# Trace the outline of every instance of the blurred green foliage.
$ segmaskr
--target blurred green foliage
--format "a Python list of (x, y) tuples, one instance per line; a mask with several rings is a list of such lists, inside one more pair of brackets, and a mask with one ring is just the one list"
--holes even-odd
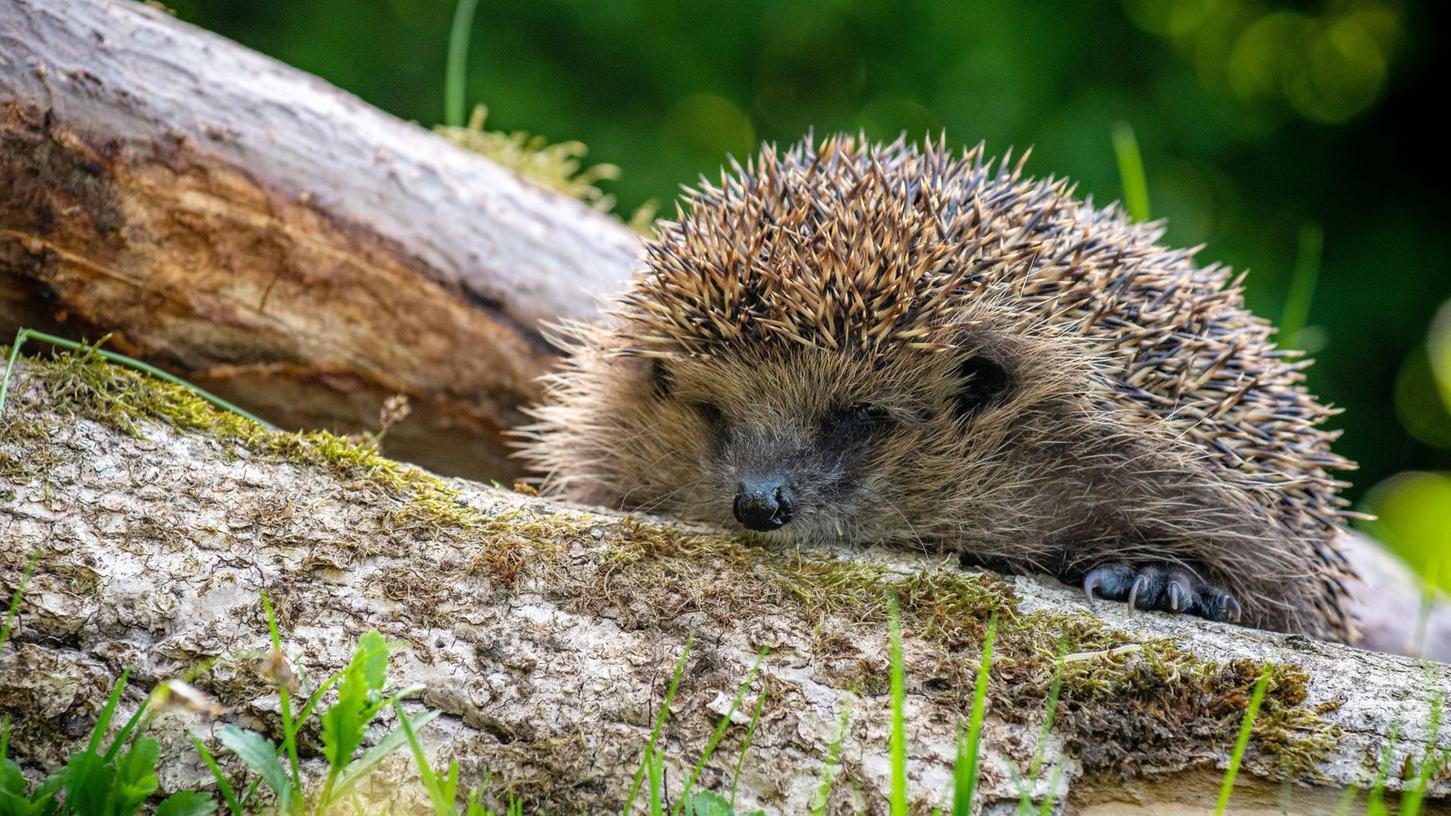
[(1404, 557), (1408, 563), (1431, 584), (1451, 593), (1451, 476), (1442, 473), (1420, 472), (1404, 472), (1396, 475), (1374, 486), (1366, 497), (1366, 505), (1374, 510), (1380, 518), (1366, 525), (1366, 530)]
[[(1444, 107), (1435, 34), (1442, 5), (1382, 0), (1145, 0), (1062, 2), (888, 0), (512, 0), (479, 4), (471, 32), (466, 97), (489, 105), (491, 126), (587, 143), (590, 161), (621, 167), (619, 180), (599, 183), (626, 215), (653, 198), (668, 212), (679, 185), (716, 171), (725, 155), (749, 153), (760, 140), (794, 141), (808, 131), (863, 130), (874, 137), (945, 132), (960, 144), (986, 139), (991, 151), (1033, 145), (1031, 172), (1070, 176), (1099, 201), (1122, 195), (1111, 134), (1117, 121), (1131, 125), (1141, 150), (1155, 217), (1168, 218), (1168, 243), (1208, 245), (1199, 257), (1251, 269), (1247, 284), (1251, 308), (1274, 320), (1284, 314), (1303, 234), (1322, 236), (1313, 298), (1293, 297), (1288, 311), (1305, 325), (1292, 340), (1320, 359), (1308, 373), (1311, 390), (1345, 409), (1339, 450), (1362, 464), (1352, 496), (1400, 471), (1451, 470), (1451, 329), (1427, 334), (1437, 308), (1451, 297), (1451, 259), (1440, 130), (1431, 123)], [(170, 0), (179, 15), (322, 77), (391, 112), (432, 127), (444, 120), (443, 76), (454, 4), (451, 0)]]

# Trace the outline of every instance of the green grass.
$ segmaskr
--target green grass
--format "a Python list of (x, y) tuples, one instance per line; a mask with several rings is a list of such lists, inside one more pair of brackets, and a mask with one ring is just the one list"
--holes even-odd
[(1394, 725), (1387, 741), (1382, 750), (1382, 757), (1368, 794), (1365, 812), (1366, 816), (1384, 816), (1387, 812), (1384, 802), (1384, 796), (1387, 780), (1389, 779), (1396, 749), (1398, 743), (1401, 724), (1399, 718)]
[(146, 373), (159, 379), (184, 388), (203, 400), (217, 407), (252, 421), (269, 430), (276, 430), (274, 426), (234, 404), (152, 365), (128, 356), (99, 348), (110, 335), (93, 344), (85, 344), (26, 328), (21, 328), (17, 333), (10, 350), (3, 376), (0, 380), (0, 419), (3, 419), (8, 390), (15, 364), (22, 346), (29, 340), (35, 340), (87, 356), (94, 355), (113, 363)]
[[(1404, 786), (1400, 806), (1400, 816), (1417, 816), (1423, 809), (1426, 791), (1431, 779), (1437, 776), (1445, 766), (1448, 758), (1444, 750), (1438, 747), (1442, 721), (1444, 702), (1444, 692), (1439, 690), (1432, 698), (1427, 731), (1426, 748), (1410, 785)], [(1428, 667), (1428, 675), (1434, 671), (1433, 667)]]
[[(982, 733), (993, 647), (997, 626), (997, 616), (995, 612), (988, 620), (966, 732), (959, 730), (953, 774), (952, 809), (953, 816), (965, 816), (970, 813), (978, 782)], [(909, 812), (905, 713), (905, 674), (901, 649), (901, 615), (895, 591), (889, 589), (887, 601), (890, 671), (890, 692), (891, 722), (889, 752), (891, 771), (889, 811), (894, 816), (905, 816)]]
[(1112, 128), (1112, 141), (1123, 190), (1123, 205), (1130, 219), (1137, 222), (1147, 221), (1150, 217), (1149, 195), (1145, 168), (1135, 134), (1131, 126), (1124, 122), (1118, 122)]
[(1317, 224), (1309, 223), (1302, 226), (1299, 235), (1297, 256), (1289, 288), (1278, 326), (1278, 335), (1281, 339), (1281, 345), (1287, 347), (1299, 347), (1307, 323), (1314, 294), (1317, 286), (1323, 249), (1323, 229)]
[(39, 557), (39, 552), (35, 551), (30, 555), (22, 572), (21, 577), (12, 595), (2, 623), (0, 623), (0, 653), (2, 655), (12, 633), (14, 621), (18, 618), (19, 606), (29, 580)]
[[(390, 691), (387, 675), (388, 658), (392, 648), (377, 631), (370, 631), (360, 636), (350, 663), (314, 690), (296, 716), (291, 713), (293, 675), (283, 653), (278, 624), (269, 599), (264, 593), (261, 599), (267, 621), (272, 651), (263, 666), (278, 688), (282, 730), (281, 746), (263, 734), (228, 723), (217, 734), (222, 745), (240, 759), (255, 778), (245, 794), (239, 798), (205, 743), (194, 737), (193, 742), (217, 783), (232, 816), (241, 816), (259, 806), (258, 793), (264, 787), (271, 792), (275, 813), (294, 815), (323, 812), (344, 798), (385, 759), (403, 748), (415, 731), (440, 714), (431, 710), (403, 720), (369, 749), (362, 750), (367, 728), (383, 711), (401, 711), (400, 701), (422, 689), (418, 685)], [(315, 714), (327, 765), (318, 794), (309, 796), (310, 781), (302, 774), (297, 737)], [(324, 708), (320, 705), (326, 691), (336, 688), (335, 700)]]
[[(83, 750), (73, 753), (59, 772), (50, 775), (34, 786), (28, 786), (18, 763), (9, 758), (10, 722), (8, 715), (0, 726), (0, 816), (130, 816), (140, 812), (158, 790), (157, 768), (160, 755), (159, 741), (142, 734), (148, 709), (144, 701), (107, 744), (104, 739), (111, 726), (130, 673), (128, 669), (118, 678), (99, 714)], [(203, 816), (216, 810), (216, 801), (202, 792), (187, 790), (175, 792), (154, 806), (157, 816)]]
[(847, 730), (850, 724), (852, 711), (851, 698), (845, 697), (838, 711), (836, 728), (832, 738), (828, 744), (818, 784), (810, 806), (811, 816), (824, 816), (828, 810), (831, 796), (841, 765), (842, 748)]
[(1273, 664), (1266, 663), (1257, 680), (1243, 718), (1238, 736), (1231, 754), (1229, 765), (1221, 782), (1220, 792), (1215, 812), (1216, 816), (1222, 816), (1226, 813), (1235, 781), (1251, 736), (1254, 723), (1260, 709), (1273, 672)]
[(749, 688), (765, 658), (767, 650), (763, 647), (754, 664), (740, 684), (727, 711), (720, 719), (705, 749), (692, 770), (686, 781), (681, 794), (681, 800), (671, 814), (679, 814), (685, 807), (695, 782), (705, 765), (713, 755), (743, 698)]
[(670, 707), (685, 670), (693, 639), (688, 637), (683, 647), (654, 726), (647, 742), (640, 766), (635, 775), (622, 812), (623, 816), (628, 816), (632, 808), (648, 769), (656, 756), (656, 746), (661, 732), (670, 712)]
[(892, 816), (904, 816), (908, 813), (906, 740), (905, 729), (905, 688), (904, 669), (901, 648), (901, 627), (899, 606), (895, 590), (889, 589), (888, 596), (891, 721), (889, 748), (891, 775), (889, 809)]
[(975, 794), (979, 778), (979, 762), (981, 739), (993, 644), (996, 636), (997, 618), (995, 613), (989, 620), (983, 644), (980, 665), (976, 680), (968, 728), (965, 737), (959, 733), (958, 746), (954, 770), (953, 816), (968, 816)]
[(392, 706), (415, 761), (421, 782), (428, 794), (436, 816), (453, 816), (456, 812), (456, 805), (459, 777), (459, 767), (456, 760), (451, 760), (446, 773), (440, 774), (434, 772), (417, 737), (416, 730), (399, 702), (394, 701)]
[[(1053, 677), (1050, 685), (1043, 722), (1030, 766), (1027, 779), (1022, 781), (1022, 788), (1015, 816), (1029, 816), (1033, 813), (1032, 798), (1032, 790), (1039, 778), (1042, 768), (1046, 746), (1050, 737), (1058, 703), (1061, 693), (1068, 643), (1064, 637), (1059, 643)], [(1055, 802), (1052, 794), (1045, 797), (1040, 812), (1045, 816), (1051, 812)], [(1061, 767), (1054, 767), (1055, 780), (1061, 772)]]
[(767, 688), (763, 685), (752, 714), (737, 760), (732, 780), (728, 804), (733, 811), (735, 805), (737, 790), (746, 756), (760, 720), (767, 698)]
[(445, 124), (450, 127), (462, 127), (465, 122), (467, 64), (468, 49), (477, 0), (458, 0), (450, 29), (445, 77)]

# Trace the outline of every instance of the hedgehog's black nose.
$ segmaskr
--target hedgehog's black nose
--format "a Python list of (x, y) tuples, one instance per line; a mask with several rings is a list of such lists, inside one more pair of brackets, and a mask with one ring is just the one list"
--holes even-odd
[(746, 528), (757, 531), (766, 532), (778, 529), (790, 521), (796, 509), (795, 499), (789, 487), (778, 477), (743, 479), (733, 505), (734, 515)]

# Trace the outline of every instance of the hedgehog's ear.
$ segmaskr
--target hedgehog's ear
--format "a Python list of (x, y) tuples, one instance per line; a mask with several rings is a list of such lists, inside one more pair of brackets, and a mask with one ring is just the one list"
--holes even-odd
[(970, 417), (989, 405), (1002, 399), (1012, 387), (1012, 376), (1000, 363), (983, 354), (976, 354), (961, 361), (958, 367), (958, 382), (953, 398), (953, 411), (960, 418)]

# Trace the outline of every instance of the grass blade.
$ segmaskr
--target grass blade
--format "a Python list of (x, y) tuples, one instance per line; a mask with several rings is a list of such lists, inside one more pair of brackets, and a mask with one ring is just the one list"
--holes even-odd
[[(753, 712), (751, 720), (748, 726), (736, 764), (732, 780), (729, 802), (730, 808), (734, 810), (737, 789), (746, 755), (759, 722), (767, 696), (768, 689), (764, 682)], [(3, 758), (3, 752), (0, 752), (0, 758)]]
[(1401, 802), (1401, 816), (1418, 816), (1423, 806), (1425, 795), (1430, 779), (1438, 773), (1445, 761), (1445, 755), (1438, 750), (1438, 743), (1443, 711), (1443, 696), (1439, 691), (1432, 697), (1425, 752), (1423, 756), (1413, 784), (1403, 790)]
[(221, 771), (215, 758), (200, 739), (193, 734), (191, 739), (203, 761), (211, 773), (224, 800), (232, 816), (243, 816), (243, 809), (236, 797), (234, 791), (225, 775)]
[[(404, 746), (407, 738), (405, 730), (401, 726), (392, 730), (355, 760), (347, 765), (345, 769), (338, 777), (332, 792), (334, 796), (341, 796), (347, 793), (385, 759)], [(407, 721), (415, 733), (440, 715), (441, 711), (435, 709), (423, 712)], [(398, 702), (402, 698), (394, 696), (390, 705)]]
[(767, 647), (763, 647), (751, 669), (738, 687), (727, 712), (720, 719), (703, 753), (690, 773), (680, 794), (680, 800), (672, 811), (672, 814), (679, 814), (685, 807), (693, 784), (718, 745), (731, 721), (733, 716), (750, 685), (753, 681), (767, 653)]
[[(1053, 678), (1050, 685), (1044, 720), (1024, 788), (1021, 792), (1018, 807), (1015, 813), (1021, 816), (1033, 813), (1032, 798), (1032, 790), (1040, 777), (1047, 741), (1051, 735), (1056, 709), (1060, 696), (1068, 646), (1067, 636), (1060, 639), (1055, 665)], [(1050, 793), (1045, 799), (1045, 803), (1051, 811), (1054, 796)]]
[(663, 816), (662, 798), (663, 790), (663, 759), (661, 751), (658, 747), (653, 747), (649, 756), (649, 810), (650, 816)]
[(1389, 776), (1393, 762), (1395, 750), (1399, 737), (1399, 732), (1402, 722), (1398, 715), (1383, 751), (1381, 762), (1368, 794), (1365, 812), (1368, 816), (1382, 816), (1387, 812), (1383, 800), (1386, 781)]
[(1343, 794), (1337, 805), (1335, 816), (1349, 816), (1355, 801), (1361, 791), (1358, 785), (1351, 785)]
[(477, 0), (458, 0), (450, 31), (445, 77), (445, 125), (452, 127), (462, 127), (465, 122), (464, 111), (466, 100), (467, 54)]
[(314, 709), (328, 689), (332, 687), (343, 675), (343, 670), (339, 670), (332, 675), (310, 696), (297, 716), (297, 722), (306, 723)]
[(1123, 121), (1115, 124), (1112, 130), (1112, 140), (1122, 184), (1124, 207), (1131, 220), (1138, 222), (1147, 221), (1150, 216), (1149, 197), (1145, 171), (1139, 147), (1132, 127)]
[[(414, 729), (400, 703), (395, 700), (392, 705), (399, 722), (399, 728), (404, 735), (415, 761), (419, 774), (430, 797), (436, 816), (452, 816), (455, 810), (454, 793), (447, 785), (440, 785), (440, 777), (433, 770), (417, 737)], [(457, 764), (450, 766), (450, 780), (456, 783), (457, 773)]]
[(19, 329), (11, 346), (3, 376), (0, 380), (0, 417), (2, 419), (14, 366), (22, 346), (29, 336), (29, 329)]
[(894, 816), (908, 816), (906, 759), (904, 670), (901, 648), (900, 610), (895, 590), (889, 590), (888, 599), (891, 715), (890, 741), (889, 745), (891, 768), (890, 813)]
[(996, 633), (997, 617), (995, 612), (989, 620), (984, 641), (981, 662), (975, 686), (968, 730), (965, 741), (959, 733), (958, 753), (954, 769), (954, 787), (953, 816), (968, 816), (974, 796), (979, 773), (978, 765), (981, 735), (993, 645)]
[(1272, 664), (1266, 663), (1253, 689), (1230, 760), (1229, 766), (1222, 781), (1220, 793), (1214, 816), (1223, 816), (1226, 811), (1236, 777), (1251, 735), (1253, 725), (1263, 700), (1273, 668)]
[[(1056, 804), (1054, 796), (1050, 792), (1050, 795), (1046, 796), (1038, 812), (1038, 816), (1051, 816), (1054, 808)], [(1050, 791), (1056, 791), (1061, 783), (1063, 775), (1063, 767), (1061, 764), (1055, 766), (1049, 783)]]
[(99, 715), (88, 741), (86, 752), (94, 754), (99, 748), (100, 743), (113, 717), (121, 695), (129, 677), (129, 668), (124, 670), (118, 679)]
[[(31, 553), (23, 570), (19, 582), (11, 597), (3, 622), (0, 626), (0, 653), (2, 653), (11, 635), (14, 621), (18, 618), (18, 609), (29, 580), (39, 557), (39, 549)], [(0, 401), (2, 407), (4, 401)]]
[(103, 759), (108, 762), (113, 760), (128, 738), (137, 727), (148, 710), (149, 698), (143, 700), (138, 708), (122, 727), (108, 748)]
[(0, 380), (0, 417), (2, 417), (11, 374), (20, 346), (27, 340), (32, 339), (72, 351), (96, 355), (110, 362), (142, 372), (187, 390), (206, 402), (256, 423), (266, 429), (276, 431), (276, 427), (257, 416), (224, 399), (157, 367), (131, 357), (99, 348), (100, 342), (88, 345), (31, 329), (21, 329), (17, 335), (7, 362), (3, 380)]
[[(280, 711), (282, 721), (284, 750), (288, 759), (291, 783), (297, 793), (301, 793), (302, 785), (299, 756), (296, 741), (297, 728), (292, 717), (291, 696), (285, 680), (277, 682)], [(266, 591), (262, 590), (259, 594), (268, 626), (270, 643), (274, 654), (280, 658), (282, 654), (279, 629), (274, 610)]]
[(640, 787), (654, 755), (659, 735), (668, 716), (671, 703), (681, 680), (693, 641), (693, 636), (687, 638), (676, 666), (656, 722), (646, 746), (645, 754), (635, 776), (622, 813), (627, 816), (632, 808)]
[(1296, 262), (1279, 325), (1280, 346), (1297, 347), (1307, 322), (1311, 305), (1318, 280), (1323, 248), (1323, 230), (1318, 224), (1307, 223), (1300, 229)]
[(818, 788), (812, 800), (811, 816), (822, 816), (826, 814), (835, 780), (840, 767), (842, 748), (846, 732), (850, 722), (852, 697), (844, 697), (838, 716), (837, 727), (832, 740), (827, 747), (827, 751)]

